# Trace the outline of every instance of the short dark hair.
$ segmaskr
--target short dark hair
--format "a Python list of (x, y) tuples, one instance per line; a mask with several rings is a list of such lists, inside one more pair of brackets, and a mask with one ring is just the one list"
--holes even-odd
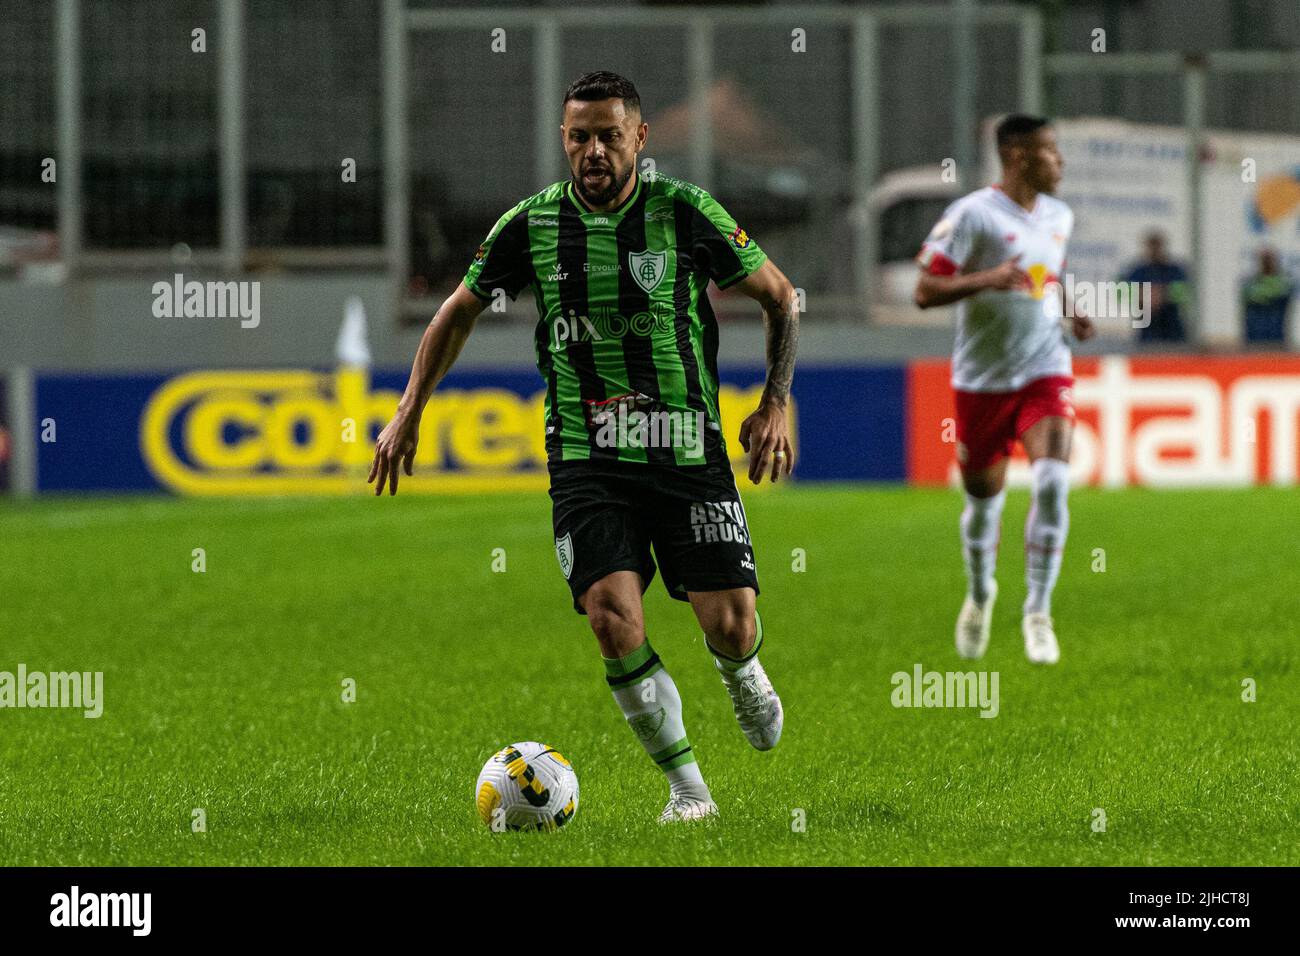
[(585, 101), (596, 101), (614, 98), (621, 99), (627, 111), (640, 110), (640, 97), (634, 84), (627, 78), (611, 71), (595, 71), (583, 74), (573, 81), (565, 92), (564, 104), (572, 100)]
[(1001, 150), (1018, 144), (1018, 141), (1042, 128), (1050, 125), (1050, 120), (1045, 117), (1022, 114), (1012, 114), (1001, 120), (996, 127), (996, 139), (997, 147)]

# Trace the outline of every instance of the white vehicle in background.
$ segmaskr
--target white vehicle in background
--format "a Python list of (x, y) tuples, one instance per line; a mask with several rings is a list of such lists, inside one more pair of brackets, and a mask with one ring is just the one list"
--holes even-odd
[[(1139, 124), (1107, 119), (1069, 119), (1054, 122), (1066, 168), (1059, 196), (1073, 208), (1076, 218), (1067, 261), (1069, 274), (1078, 282), (1114, 282), (1139, 258), (1142, 237), (1154, 229), (1165, 233), (1171, 257), (1187, 266), (1198, 283), (1203, 337), (1210, 344), (1235, 344), (1241, 337), (1240, 284), (1255, 271), (1261, 247), (1276, 249), (1283, 269), (1300, 278), (1300, 137), (1206, 130), (1201, 157), (1201, 254), (1199, 263), (1190, 263), (1190, 226), (1193, 205), (1186, 162), (1186, 134), (1182, 128)], [(985, 126), (982, 149), (983, 175), (978, 183), (963, 187), (942, 178), (939, 165), (904, 169), (884, 175), (868, 197), (877, 227), (878, 262), (872, 315), (881, 323), (928, 325), (951, 322), (951, 310), (919, 311), (912, 304), (918, 246), (948, 204), (964, 192), (997, 179), (997, 160), (990, 121)], [(1127, 318), (1100, 316), (1098, 324), (1103, 333), (1131, 334)]]
[(65, 277), (58, 254), (58, 236), (54, 231), (0, 225), (0, 277), (14, 277), (26, 281), (59, 282)]
[(962, 194), (958, 186), (942, 177), (938, 165), (906, 168), (885, 174), (867, 196), (877, 230), (876, 245), (878, 252), (871, 314), (874, 322), (891, 325), (935, 325), (951, 322), (951, 308), (939, 308), (922, 311), (912, 304), (918, 269), (915, 259), (923, 239), (938, 221), (946, 207)]

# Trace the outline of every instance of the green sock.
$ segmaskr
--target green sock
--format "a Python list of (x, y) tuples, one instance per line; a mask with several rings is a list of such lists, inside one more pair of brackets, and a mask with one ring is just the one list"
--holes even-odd
[(697, 799), (709, 799), (709, 792), (684, 729), (681, 700), (673, 681), (647, 640), (629, 655), (619, 659), (603, 658), (607, 682), (630, 727), (651, 758), (667, 777), (673, 794), (685, 793)]
[(757, 656), (763, 642), (764, 633), (761, 617), (755, 609), (756, 634), (754, 642), (748, 653), (742, 658), (737, 659), (723, 654), (712, 647), (706, 639), (706, 644), (716, 660), (719, 669), (729, 674), (743, 676), (748, 670), (751, 663), (757, 660)]

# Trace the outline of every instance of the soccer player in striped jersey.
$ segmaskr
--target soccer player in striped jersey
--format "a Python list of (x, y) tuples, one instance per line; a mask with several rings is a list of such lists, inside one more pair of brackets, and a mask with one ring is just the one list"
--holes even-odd
[[(995, 131), (1003, 175), (1000, 183), (972, 192), (951, 205), (927, 238), (918, 257), (921, 269), (914, 299), (920, 308), (957, 303), (958, 332), (952, 361), (952, 384), (955, 393), (957, 453), (966, 499), (959, 526), (969, 588), (954, 631), (959, 656), (979, 659), (987, 647), (997, 586), (994, 571), (1004, 501), (1007, 458), (1019, 440), (1031, 461), (1032, 497), (1024, 534), (1027, 594), (1022, 610), (1022, 633), (1029, 661), (1053, 665), (1060, 657), (1050, 609), (1068, 527), (1069, 457), (1074, 419), (1072, 361), (1064, 330), (1062, 274), (1074, 216), (1069, 206), (1053, 196), (1064, 172), (1054, 130), (1045, 118), (1014, 115), (1003, 120)], [(1091, 320), (1072, 307), (1067, 324), (1081, 342), (1095, 334)]]
[(672, 598), (690, 602), (747, 740), (760, 751), (775, 747), (783, 727), (782, 705), (757, 657), (764, 639), (750, 530), (731, 470), (718, 407), (718, 327), (707, 296), (708, 283), (736, 288), (761, 304), (765, 318), (767, 378), (758, 408), (741, 423), (739, 442), (748, 453), (751, 482), (788, 477), (794, 464), (787, 415), (798, 329), (795, 292), (789, 281), (724, 209), (700, 187), (661, 175), (641, 177), (636, 164), (649, 135), (634, 85), (616, 73), (596, 72), (579, 77), (565, 93), (561, 134), (572, 177), (523, 200), (499, 219), (477, 251), (460, 287), (442, 304), (422, 339), (399, 411), (378, 438), (370, 479), (395, 494), (400, 466), (410, 475), (422, 408), (461, 349), (483, 307), (497, 296), (532, 291), (540, 318), (535, 333), (536, 361), (546, 385), (545, 426), (556, 552), (576, 610), (587, 617), (603, 656), (607, 682), (632, 731), (667, 778), (671, 797), (660, 818), (664, 822), (702, 818), (718, 813), (686, 733), (677, 687), (647, 639), (641, 597), (658, 569)]

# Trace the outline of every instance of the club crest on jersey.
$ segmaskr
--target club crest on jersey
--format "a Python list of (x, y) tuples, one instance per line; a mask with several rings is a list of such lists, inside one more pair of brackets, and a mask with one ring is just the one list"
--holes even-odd
[(573, 568), (573, 547), (570, 533), (566, 533), (562, 538), (556, 538), (555, 542), (557, 558), (562, 572), (566, 580), (570, 578)]
[(729, 239), (738, 249), (744, 249), (748, 247), (752, 241), (743, 228), (737, 226), (734, 231), (730, 234)]
[(639, 253), (629, 253), (628, 258), (630, 271), (637, 284), (647, 293), (652, 293), (662, 280), (665, 274), (667, 256), (666, 252), (653, 252), (648, 249)]

